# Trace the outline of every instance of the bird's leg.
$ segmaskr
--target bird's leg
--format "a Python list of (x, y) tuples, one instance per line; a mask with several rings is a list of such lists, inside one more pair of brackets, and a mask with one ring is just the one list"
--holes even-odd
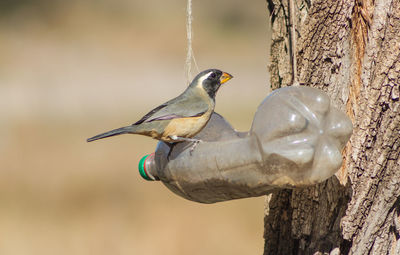
[(193, 143), (191, 147), (190, 148), (190, 155), (192, 155), (192, 153), (197, 145), (199, 145), (197, 144), (203, 141), (198, 139), (192, 138), (179, 137), (175, 135), (171, 135), (173, 136), (169, 136), (173, 141), (178, 142), (191, 142)]

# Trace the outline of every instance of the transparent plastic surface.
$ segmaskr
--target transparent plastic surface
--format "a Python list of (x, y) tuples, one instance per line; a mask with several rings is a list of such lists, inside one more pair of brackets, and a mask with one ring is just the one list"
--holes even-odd
[(156, 150), (154, 159), (149, 163), (148, 170), (152, 176), (162, 181), (170, 190), (183, 197), (190, 200), (203, 203), (210, 203), (267, 194), (276, 189), (309, 186), (323, 181), (332, 176), (340, 167), (342, 163), (341, 151), (352, 134), (352, 124), (349, 118), (330, 104), (329, 97), (322, 91), (307, 87), (286, 87), (275, 91), (265, 98), (256, 112), (250, 131), (242, 133), (236, 132), (224, 118), (218, 114), (214, 113), (208, 124), (195, 138), (202, 140), (190, 155), (190, 149), (191, 143), (181, 143), (171, 146), (163, 142), (159, 142)]

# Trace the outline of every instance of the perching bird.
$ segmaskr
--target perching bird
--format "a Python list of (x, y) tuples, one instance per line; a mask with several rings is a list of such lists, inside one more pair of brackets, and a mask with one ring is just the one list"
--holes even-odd
[(171, 143), (187, 141), (194, 142), (191, 152), (200, 140), (191, 138), (202, 130), (209, 120), (214, 110), (215, 104), (215, 97), (220, 85), (230, 80), (233, 76), (225, 72), (215, 69), (210, 69), (202, 72), (197, 75), (185, 91), (177, 97), (159, 106), (152, 110), (134, 124), (97, 135), (86, 140), (88, 142), (112, 136), (123, 134), (139, 134), (148, 136), (166, 142)]

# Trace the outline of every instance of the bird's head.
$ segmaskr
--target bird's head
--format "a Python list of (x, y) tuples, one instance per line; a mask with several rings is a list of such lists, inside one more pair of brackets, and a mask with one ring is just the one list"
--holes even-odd
[(208, 94), (211, 98), (215, 98), (215, 95), (219, 88), (221, 84), (223, 84), (233, 78), (233, 76), (228, 73), (221, 71), (217, 69), (209, 69), (201, 72), (195, 77), (190, 85), (190, 87), (196, 87), (204, 89)]

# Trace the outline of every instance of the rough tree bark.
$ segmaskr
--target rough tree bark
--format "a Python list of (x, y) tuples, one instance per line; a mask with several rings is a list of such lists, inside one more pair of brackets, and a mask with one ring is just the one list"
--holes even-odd
[[(347, 112), (353, 121), (354, 131), (351, 140), (343, 153), (344, 159), (343, 166), (334, 177), (314, 187), (304, 189), (280, 191), (267, 196), (265, 211), (265, 245), (264, 254), (400, 254), (400, 105), (399, 101), (400, 67), (400, 0), (294, 0), (297, 43), (295, 51), (297, 58), (297, 71), (300, 84), (321, 89), (329, 94), (335, 106)], [(272, 89), (290, 85), (291, 79), (288, 0), (267, 0), (272, 25), (271, 62), (270, 69)]]

